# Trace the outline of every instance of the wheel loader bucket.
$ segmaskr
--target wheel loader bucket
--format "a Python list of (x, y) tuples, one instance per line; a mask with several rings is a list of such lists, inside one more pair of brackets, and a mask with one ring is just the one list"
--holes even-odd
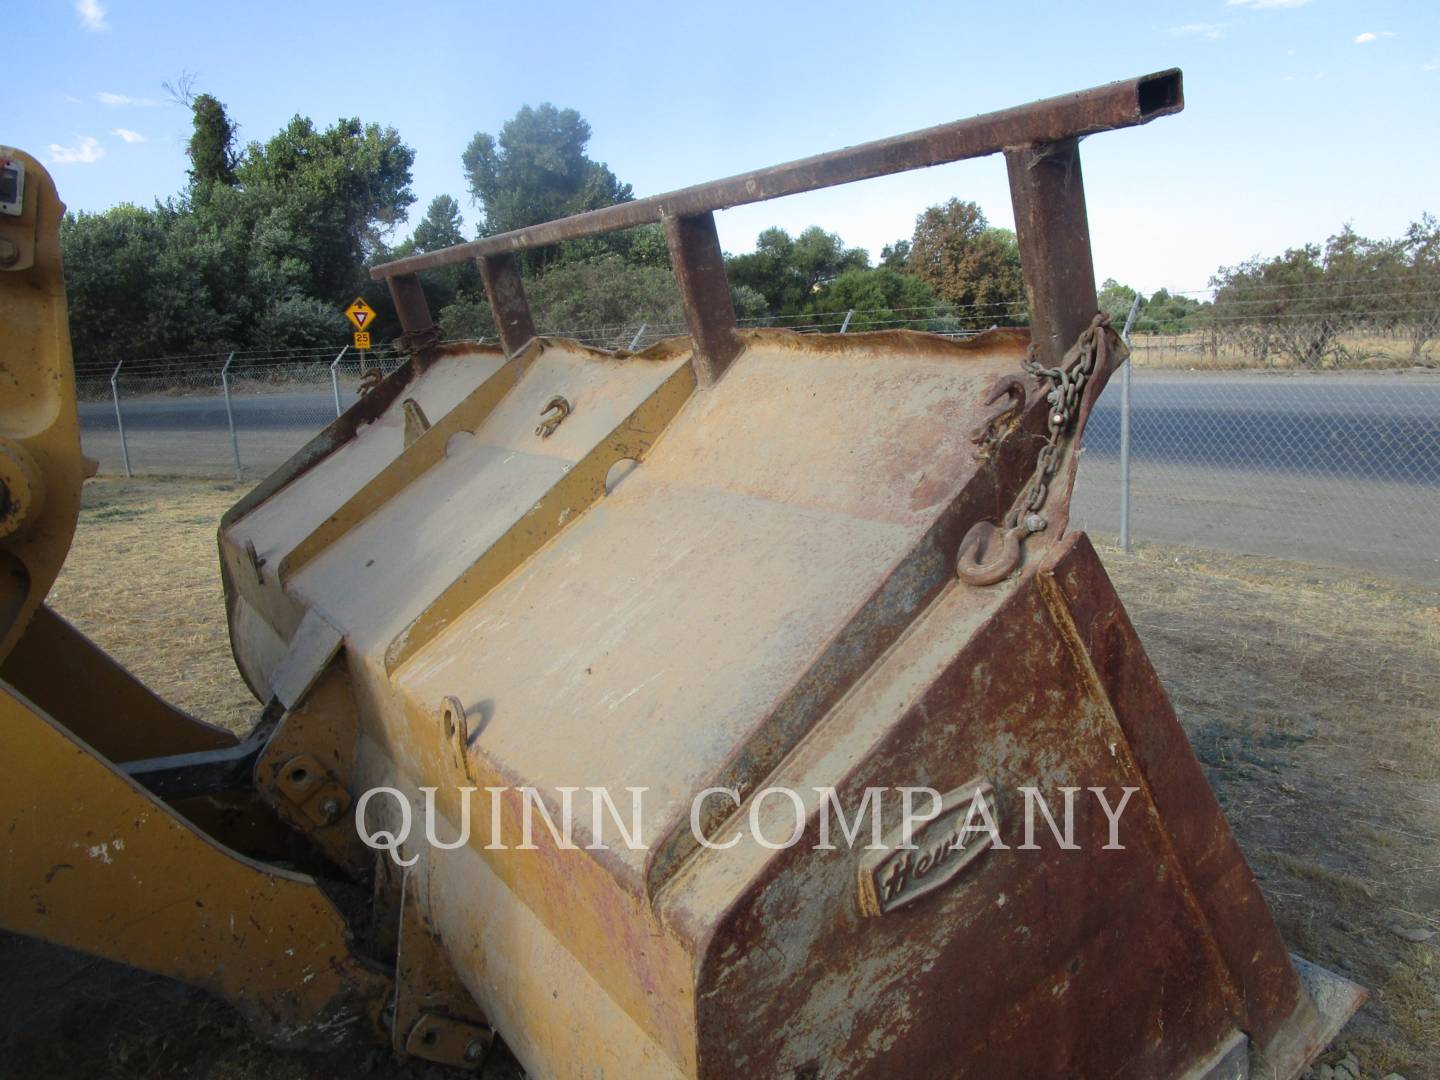
[[(1096, 307), (1076, 138), (1180, 110), (1180, 73), (1166, 72), (378, 266), (401, 319), (411, 358), (224, 517), (219, 540), (231, 637), (238, 667), (266, 709), (254, 734), (236, 746), (178, 746), (205, 734), (191, 720), (117, 762), (114, 727), (45, 713), (44, 683), (8, 666), (7, 740), (24, 730), (35, 778), (3, 796), (8, 814), (35, 819), (63, 800), (64, 822), (2, 841), (23, 867), (0, 910), (5, 925), (204, 983), (295, 1039), (353, 1024), (420, 1058), (475, 1069), (497, 1031), (532, 1075), (601, 1077), (1298, 1076), (1361, 1001), (1359, 989), (1290, 955), (1089, 539), (1066, 529), (1082, 431), (1095, 400), (1127, 349)], [(736, 326), (711, 213), (740, 203), (1001, 150), (1007, 155), (1032, 325), (953, 338), (912, 331), (811, 335)], [(638, 351), (603, 351), (534, 333), (517, 252), (649, 221), (663, 221), (691, 333)], [(501, 343), (438, 343), (417, 273), (478, 258)], [(170, 934), (169, 951), (134, 931), (81, 929), (118, 916), (73, 892), (172, 861), (176, 844), (211, 853), (159, 901), (132, 895)], [(195, 807), (222, 798), (311, 853), (311, 876), (280, 872)], [(159, 906), (191, 888), (221, 917), (257, 913), (256, 953), (237, 952), (211, 920)], [(48, 868), (73, 836), (111, 852), (50, 879)], [(350, 907), (334, 901), (337, 879), (366, 890)], [(305, 994), (306, 975), (325, 962), (325, 991)], [(28, 629), (67, 640), (50, 615)], [(305, 956), (277, 961), (300, 936)]]

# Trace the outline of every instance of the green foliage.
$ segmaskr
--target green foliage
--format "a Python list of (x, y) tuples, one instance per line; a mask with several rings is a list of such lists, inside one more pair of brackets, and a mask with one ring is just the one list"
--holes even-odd
[(399, 221), (415, 198), (409, 187), (414, 154), (394, 129), (344, 118), (324, 131), (317, 131), (309, 119), (297, 116), (281, 132), (263, 144), (252, 141), (236, 174), (250, 207), (257, 211), (256, 231), (268, 237), (277, 258), (297, 258), (308, 266), (310, 295), (343, 300), (365, 285), (363, 268), (368, 258), (383, 249), (383, 236)]
[[(441, 194), (432, 200), (425, 215), (417, 225), (411, 237), (394, 248), (387, 257), (397, 259), (413, 254), (441, 250), (464, 242), (463, 221), (458, 202), (451, 196)], [(481, 295), (483, 290), (478, 268), (473, 260), (466, 260), (462, 263), (421, 272), (420, 277), (431, 310), (438, 313), (463, 295)], [(479, 337), (479, 333), (457, 335), (461, 337)]]
[(609, 254), (588, 261), (558, 264), (526, 286), (536, 325), (545, 331), (565, 333), (581, 330), (634, 327), (643, 322), (653, 326), (683, 323), (683, 313), (673, 275), (664, 268), (627, 264), (619, 255)]
[(463, 220), (458, 203), (452, 196), (442, 194), (435, 197), (430, 204), (424, 217), (415, 228), (413, 235), (414, 251), (427, 252), (439, 250), (464, 242)]
[[(1178, 334), (1201, 328), (1203, 315), (1209, 310), (1209, 305), (1182, 295), (1173, 295), (1163, 287), (1147, 298), (1143, 297), (1131, 333), (1149, 333)], [(1113, 325), (1117, 332), (1123, 329), (1136, 293), (1132, 287), (1118, 283), (1112, 277), (1102, 284), (1097, 299), (1099, 308), (1110, 316)]]
[(67, 214), (61, 236), (75, 358), (81, 367), (111, 366), (120, 359), (226, 351), (253, 347), (290, 348), (343, 343), (346, 329), (338, 313), (355, 294), (367, 289), (366, 260), (384, 251), (383, 236), (414, 200), (409, 188), (412, 153), (394, 130), (348, 118), (321, 132), (300, 116), (267, 143), (252, 143), (238, 160), (233, 151), (233, 129), (220, 102), (202, 94), (190, 101), (196, 126), (190, 145), (192, 181), (184, 195), (148, 209), (125, 204), (97, 214)]
[(932, 206), (919, 215), (904, 266), (906, 272), (929, 284), (938, 298), (956, 306), (956, 316), (964, 326), (975, 328), (1024, 322), (1024, 291), (1019, 252), (1013, 231), (990, 227), (978, 204), (954, 199), (942, 205)]
[(190, 101), (193, 117), (193, 132), (186, 149), (191, 162), (190, 174), (193, 184), (200, 185), (218, 183), (233, 187), (236, 182), (235, 168), (239, 160), (234, 147), (236, 132), (221, 102), (210, 94), (201, 94)]
[(1403, 286), (1397, 306), (1404, 312), (1400, 322), (1406, 327), (1410, 340), (1412, 362), (1421, 364), (1426, 343), (1440, 337), (1440, 222), (1428, 212), (1408, 227), (1406, 233), (1394, 246), (1391, 272)]
[(769, 310), (764, 296), (748, 285), (737, 285), (732, 282), (730, 286), (731, 297), (737, 320), (744, 322), (756, 322), (763, 321)]
[(883, 247), (881, 253), (881, 266), (899, 272), (904, 272), (911, 249), (911, 241), (902, 239)]
[(937, 309), (933, 291), (927, 283), (884, 266), (873, 269), (850, 269), (826, 285), (811, 301), (810, 310), (816, 313), (836, 313), (855, 310), (848, 330), (908, 328), (923, 329), (930, 328), (932, 320), (945, 316), (947, 312)]
[(825, 284), (849, 270), (869, 268), (868, 254), (862, 249), (845, 247), (838, 234), (827, 232), (818, 226), (811, 226), (794, 239), (783, 229), (774, 226), (758, 235), (756, 252), (727, 258), (727, 271), (732, 285), (748, 287), (764, 297), (769, 313), (774, 316), (794, 316), (813, 310), (812, 302)]
[(253, 343), (261, 347), (279, 350), (331, 345), (338, 340), (343, 340), (348, 327), (347, 321), (335, 305), (304, 296), (292, 296), (278, 300), (267, 307), (256, 320)]
[[(590, 126), (575, 109), (558, 109), (548, 102), (536, 107), (524, 106), (502, 128), (498, 136), (477, 132), (461, 156), (472, 200), (482, 211), (480, 235), (492, 235), (633, 199), (630, 185), (621, 183), (605, 164), (591, 159), (585, 153), (591, 134)], [(523, 262), (529, 269), (539, 268), (567, 258), (584, 259), (615, 250), (604, 238), (595, 238), (565, 252), (549, 251), (526, 252)]]
[(487, 338), (494, 342), (498, 333), (490, 306), (484, 298), (473, 295), (464, 295), (438, 310), (436, 318), (437, 327), (443, 340), (475, 340)]
[(1099, 309), (1110, 317), (1112, 324), (1117, 331), (1122, 330), (1136, 295), (1136, 290), (1129, 286), (1121, 284), (1111, 278), (1105, 280), (1098, 293), (1097, 300)]
[(1345, 347), (1339, 335), (1373, 306), (1373, 297), (1390, 287), (1403, 261), (1397, 258), (1397, 244), (1366, 239), (1347, 226), (1323, 245), (1308, 244), (1267, 259), (1256, 257), (1236, 266), (1221, 268), (1214, 277), (1213, 326), (1229, 347), (1245, 352), (1263, 365), (1285, 361), (1301, 367), (1314, 368), (1345, 360)]
[(1179, 334), (1202, 328), (1212, 305), (1183, 295), (1171, 294), (1166, 288), (1161, 288), (1143, 301), (1132, 332), (1139, 333)]

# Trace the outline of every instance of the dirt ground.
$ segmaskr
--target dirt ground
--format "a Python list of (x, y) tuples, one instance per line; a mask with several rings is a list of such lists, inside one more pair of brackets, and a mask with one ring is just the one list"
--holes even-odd
[[(1440, 1079), (1440, 598), (1424, 586), (1306, 565), (1174, 547), (1141, 546), (1129, 555), (1101, 548), (1107, 564), (1292, 950), (1369, 988), (1372, 996), (1321, 1062), (1353, 1054), (1364, 1078)], [(73, 553), (51, 597), (55, 607), (181, 708), (239, 730), (251, 724), (258, 708), (233, 670), (222, 614), (214, 535), (219, 516), (242, 493), (235, 485), (165, 478), (90, 481)], [(0, 1076), (218, 1078), (417, 1077), (443, 1075), (361, 1045), (323, 1056), (272, 1050), (251, 1037), (228, 1007), (162, 980), (15, 939), (1, 942)], [(514, 1076), (515, 1066), (502, 1060), (486, 1076)]]

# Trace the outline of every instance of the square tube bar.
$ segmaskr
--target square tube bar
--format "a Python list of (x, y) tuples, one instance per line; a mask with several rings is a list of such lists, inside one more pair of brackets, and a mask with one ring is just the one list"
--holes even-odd
[(713, 212), (700, 215), (664, 218), (664, 229), (688, 328), (691, 333), (697, 385), (702, 389), (713, 386), (743, 346), (735, 331), (737, 322)]
[(500, 336), (502, 346), (507, 356), (516, 355), (535, 335), (535, 329), (515, 255), (510, 253), (481, 256), (477, 260), (482, 280)]
[[(728, 290), (716, 288), (713, 211), (998, 152), (1006, 153), (1034, 340), (1041, 361), (1055, 363), (1078, 334), (1078, 311), (1086, 308), (1085, 323), (1094, 313), (1094, 286), (1077, 143), (1085, 135), (1139, 124), (1183, 110), (1182, 75), (1176, 68), (853, 147), (492, 236), (375, 266), (370, 273), (377, 282), (478, 258), (507, 353), (521, 346), (535, 331), (513, 256), (516, 252), (646, 224), (664, 221), (696, 354), (697, 378), (709, 386), (734, 356), (725, 334), (733, 334), (734, 316)], [(409, 308), (413, 326), (396, 303), (408, 339), (430, 329), (428, 313)]]

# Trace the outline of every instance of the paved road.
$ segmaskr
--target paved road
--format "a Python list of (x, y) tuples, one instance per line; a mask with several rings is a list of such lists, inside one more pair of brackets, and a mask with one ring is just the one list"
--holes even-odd
[[(1440, 374), (1285, 376), (1248, 373), (1204, 374), (1139, 370), (1132, 381), (1133, 533), (1136, 537), (1378, 569), (1429, 580), (1440, 578)], [(222, 397), (189, 396), (122, 399), (129, 452), (135, 471), (223, 475), (234, 466)], [(246, 474), (258, 476), (279, 464), (335, 415), (329, 386), (314, 391), (234, 395), (233, 407)], [(1086, 438), (1086, 459), (1076, 505), (1076, 519), (1100, 534), (1118, 529), (1119, 379), (1100, 400)], [(100, 458), (106, 472), (120, 469), (113, 405), (102, 401), (81, 404), (82, 428), (88, 452)]]
[[(1440, 487), (1440, 378), (1397, 376), (1282, 377), (1261, 375), (1201, 376), (1143, 373), (1135, 378), (1132, 389), (1132, 452), (1137, 466), (1150, 462), (1216, 466), (1405, 481)], [(236, 395), (231, 402), (240, 431), (312, 432), (334, 417), (333, 397), (326, 391)], [(223, 397), (187, 396), (122, 400), (126, 432), (226, 432), (227, 422)], [(1089, 452), (1098, 457), (1115, 456), (1119, 446), (1119, 380), (1104, 393), (1086, 438)], [(115, 430), (113, 405), (90, 401), (81, 405), (82, 425), (86, 431)]]

